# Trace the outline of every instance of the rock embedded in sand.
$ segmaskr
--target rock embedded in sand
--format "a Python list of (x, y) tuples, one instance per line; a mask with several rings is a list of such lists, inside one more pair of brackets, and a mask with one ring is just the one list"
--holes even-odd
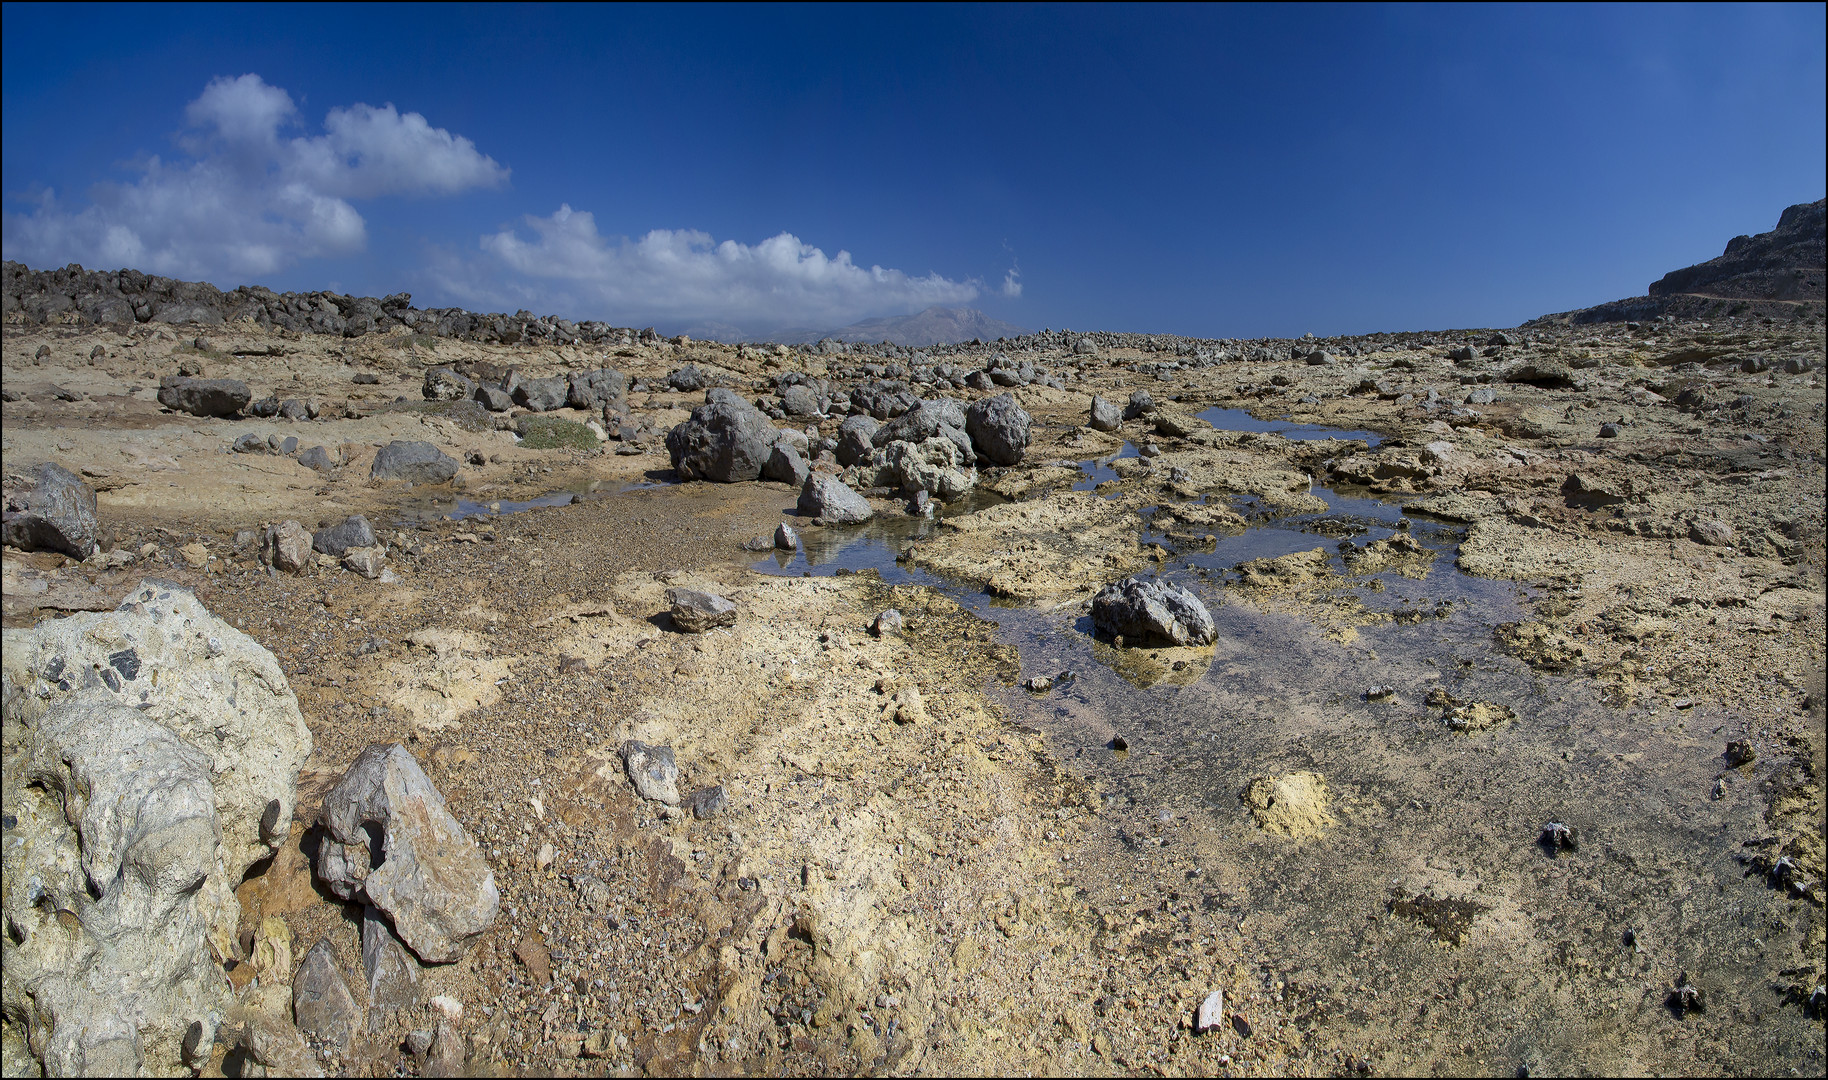
[(1010, 393), (1004, 393), (975, 402), (966, 412), (966, 431), (979, 455), (997, 465), (1010, 466), (1020, 462), (1031, 439), (1031, 418)]
[(1202, 1002), (1197, 1011), (1195, 1023), (1196, 1032), (1203, 1034), (1219, 1029), (1224, 1021), (1223, 994), (1222, 990), (1213, 990)]
[(879, 613), (877, 617), (872, 621), (870, 628), (872, 634), (878, 637), (901, 632), (905, 626), (903, 614), (898, 609), (890, 608)]
[(863, 523), (873, 517), (874, 511), (866, 499), (837, 478), (824, 474), (814, 473), (806, 480), (797, 503), (797, 510), (803, 515), (818, 519), (827, 524), (839, 525)]
[(436, 484), (448, 482), (459, 470), (459, 462), (439, 451), (431, 442), (395, 440), (378, 451), (371, 467), (371, 479), (387, 481), (403, 481), (418, 484)]
[(627, 775), (639, 794), (644, 798), (676, 807), (681, 801), (677, 786), (679, 775), (673, 749), (668, 745), (652, 746), (634, 739), (622, 744), (621, 753)]
[(371, 525), (364, 515), (353, 515), (334, 525), (316, 531), (312, 537), (312, 550), (340, 557), (352, 548), (376, 546), (377, 540)]
[(324, 799), (325, 835), (318, 848), (317, 875), (339, 897), (364, 901), (389, 915), (396, 933), (422, 960), (435, 963), (455, 961), (493, 921), (499, 907), (499, 893), (479, 847), (447, 809), (444, 800), (405, 747), (397, 744), (369, 746)]
[(77, 476), (53, 462), (44, 462), (25, 467), (16, 477), (9, 473), (5, 484), (3, 525), (4, 543), (26, 551), (42, 550), (57, 551), (81, 560), (96, 551), (98, 527), (95, 491)]
[(1094, 395), (1091, 401), (1088, 416), (1088, 423), (1093, 429), (1104, 432), (1116, 431), (1121, 425), (1121, 412), (1115, 404), (1100, 396)]
[(667, 593), (671, 617), (676, 627), (687, 633), (702, 633), (712, 629), (734, 625), (737, 615), (736, 605), (724, 597), (708, 592), (673, 587)]
[(730, 394), (724, 394), (695, 409), (687, 421), (674, 427), (667, 435), (665, 441), (673, 467), (683, 480), (707, 480), (721, 484), (754, 480), (761, 476), (779, 434), (766, 417), (752, 406)]
[(179, 376), (169, 376), (161, 379), (157, 397), (160, 404), (173, 410), (203, 417), (229, 417), (239, 413), (251, 402), (252, 394), (245, 382), (229, 379), (204, 379)]
[(1240, 796), (1263, 831), (1300, 839), (1316, 837), (1336, 821), (1329, 812), (1330, 796), (1324, 779), (1320, 774), (1302, 771), (1280, 777), (1260, 776), (1252, 779)]
[(263, 537), (261, 547), (262, 560), (283, 571), (295, 572), (303, 568), (311, 559), (313, 539), (312, 534), (296, 521), (289, 520), (268, 528)]
[(1131, 577), (1107, 586), (1093, 598), (1091, 614), (1095, 626), (1130, 643), (1164, 641), (1179, 646), (1211, 644), (1216, 638), (1216, 630), (1210, 614), (1203, 603), (1189, 591), (1160, 581)]
[(476, 382), (448, 367), (434, 367), (426, 371), (423, 381), (422, 394), (426, 401), (459, 401), (470, 397), (476, 389)]

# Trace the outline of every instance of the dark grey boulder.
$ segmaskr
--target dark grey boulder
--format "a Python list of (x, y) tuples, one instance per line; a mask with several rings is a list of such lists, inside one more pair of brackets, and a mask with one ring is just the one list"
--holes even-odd
[(781, 392), (781, 407), (784, 414), (796, 417), (811, 417), (824, 414), (824, 401), (814, 388), (803, 385), (790, 385)]
[(376, 546), (377, 539), (372, 527), (363, 515), (353, 515), (338, 524), (318, 530), (312, 536), (313, 550), (339, 557), (343, 556), (351, 548), (363, 548)]
[(302, 465), (320, 472), (327, 472), (331, 470), (334, 464), (326, 447), (319, 445), (308, 448), (300, 453), (296, 460)]
[(282, 403), (278, 411), (278, 417), (289, 421), (298, 422), (310, 419), (311, 411), (306, 402), (295, 398), (289, 398)]
[(712, 593), (680, 588), (668, 589), (670, 612), (674, 625), (684, 633), (701, 633), (715, 628), (735, 625), (737, 614), (736, 605), (728, 599)]
[(1173, 645), (1204, 645), (1216, 641), (1216, 630), (1210, 614), (1202, 602), (1189, 591), (1157, 581), (1131, 577), (1106, 586), (1093, 598), (1091, 615), (1095, 626), (1131, 644), (1161, 640)]
[(207, 417), (226, 417), (236, 415), (248, 405), (252, 397), (248, 386), (240, 380), (195, 378), (180, 376), (169, 376), (162, 379), (157, 397), (160, 404), (176, 411)]
[(514, 403), (509, 393), (500, 387), (481, 385), (476, 388), (471, 397), (490, 412), (507, 412)]
[(251, 403), (246, 410), (249, 415), (260, 418), (271, 418), (278, 415), (280, 407), (280, 401), (275, 394)]
[(3, 538), (6, 544), (20, 549), (57, 551), (81, 560), (96, 551), (98, 529), (95, 491), (80, 478), (55, 463), (45, 462), (27, 466), (20, 474), (7, 476), (4, 487)]
[(605, 368), (571, 376), (568, 385), (567, 404), (573, 408), (597, 411), (621, 401), (625, 395), (627, 387), (627, 379), (620, 371)]
[(1123, 419), (1127, 421), (1137, 419), (1154, 410), (1155, 404), (1151, 394), (1146, 391), (1139, 390), (1132, 393), (1128, 404), (1123, 413)]
[(1091, 402), (1088, 419), (1091, 427), (1098, 431), (1109, 432), (1117, 430), (1121, 422), (1121, 412), (1115, 404), (1095, 394)]
[(856, 524), (869, 520), (875, 512), (865, 498), (836, 478), (825, 474), (816, 473), (809, 476), (804, 485), (797, 503), (797, 511), (803, 515), (819, 519), (828, 524)]
[(1030, 440), (1031, 418), (1010, 393), (1004, 393), (974, 403), (966, 412), (966, 431), (978, 455), (997, 465), (1014, 465), (1020, 461)]
[(475, 381), (447, 367), (436, 367), (427, 370), (424, 377), (422, 392), (424, 399), (435, 401), (457, 401), (469, 398), (476, 388)]
[(879, 426), (875, 419), (866, 415), (855, 415), (845, 419), (840, 426), (834, 453), (839, 464), (848, 467), (868, 460), (874, 444), (873, 437)]
[(875, 380), (852, 389), (851, 398), (853, 407), (861, 409), (881, 422), (901, 415), (919, 404), (921, 398), (901, 380)]
[(424, 484), (445, 483), (458, 472), (459, 462), (441, 452), (429, 442), (396, 440), (384, 447), (377, 453), (371, 468), (372, 479), (402, 481)]
[(707, 480), (726, 483), (754, 480), (760, 477), (779, 433), (758, 410), (731, 395), (696, 408), (690, 420), (677, 426), (668, 433), (665, 441), (673, 467), (683, 480)]
[(709, 380), (704, 372), (692, 365), (688, 365), (669, 373), (666, 379), (667, 385), (679, 392), (694, 392), (704, 389)]
[(803, 456), (789, 443), (784, 440), (776, 442), (771, 448), (769, 457), (762, 468), (762, 478), (787, 483), (797, 488), (802, 486), (810, 473), (810, 468)]
[(250, 432), (237, 436), (230, 449), (235, 453), (247, 454), (251, 453), (262, 454), (269, 452), (269, 447), (267, 441), (257, 434)]
[(515, 403), (534, 412), (548, 412), (563, 407), (566, 403), (571, 389), (563, 376), (537, 379), (522, 379), (515, 387), (511, 395)]

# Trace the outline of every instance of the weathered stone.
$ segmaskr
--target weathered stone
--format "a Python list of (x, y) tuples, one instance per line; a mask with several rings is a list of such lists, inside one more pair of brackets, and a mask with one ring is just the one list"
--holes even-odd
[(897, 609), (889, 608), (879, 613), (870, 626), (870, 631), (874, 636), (881, 637), (891, 634), (899, 633), (904, 629), (905, 621), (901, 612)]
[(737, 614), (735, 603), (713, 593), (681, 588), (668, 589), (668, 600), (672, 619), (676, 628), (689, 633), (701, 633), (715, 628), (735, 625)]
[(27, 466), (16, 476), (9, 473), (4, 484), (4, 511), (0, 526), (6, 544), (24, 550), (52, 550), (83, 560), (96, 550), (98, 528), (95, 490), (74, 474), (54, 463), (45, 462)]
[(310, 560), (313, 540), (311, 533), (296, 521), (289, 520), (268, 529), (264, 535), (261, 548), (262, 560), (283, 571), (295, 572), (303, 568)]
[(792, 445), (783, 440), (776, 443), (771, 447), (768, 459), (762, 468), (762, 478), (789, 484), (796, 488), (803, 485), (810, 472), (809, 464)]
[(476, 388), (476, 382), (448, 367), (435, 367), (427, 370), (424, 376), (422, 393), (425, 400), (436, 401), (459, 401), (470, 397)]
[(875, 513), (865, 498), (836, 478), (825, 474), (815, 473), (810, 475), (802, 489), (796, 508), (802, 515), (818, 519), (827, 524), (856, 524), (869, 520)]
[(247, 432), (238, 436), (231, 445), (231, 451), (235, 453), (248, 454), (264, 454), (269, 452), (268, 442), (256, 433)]
[(555, 377), (521, 380), (513, 389), (511, 396), (515, 403), (534, 412), (546, 412), (558, 409), (566, 405), (570, 392), (570, 387), (564, 377)]
[(510, 394), (501, 387), (482, 385), (476, 388), (471, 396), (472, 400), (482, 404), (487, 411), (499, 413), (508, 411), (513, 406), (513, 400)]
[(349, 549), (359, 547), (373, 547), (377, 542), (373, 528), (364, 515), (354, 515), (337, 524), (317, 531), (312, 536), (312, 550), (339, 557), (344, 555)]
[(1088, 418), (1089, 425), (1097, 431), (1111, 432), (1118, 429), (1121, 422), (1121, 413), (1116, 405), (1100, 396), (1094, 395), (1091, 402)]
[(303, 400), (294, 398), (288, 398), (281, 405), (277, 414), (279, 418), (294, 422), (300, 422), (310, 419), (314, 412), (311, 406)]
[(834, 454), (839, 464), (846, 467), (854, 466), (868, 460), (874, 445), (873, 437), (880, 425), (874, 418), (866, 415), (857, 415), (846, 418), (840, 426)]
[(370, 547), (353, 547), (346, 550), (341, 558), (341, 566), (370, 580), (378, 579), (383, 573), (385, 557), (382, 548), (378, 546)]
[(967, 424), (966, 411), (955, 402), (944, 398), (922, 402), (872, 433), (871, 442), (878, 449), (898, 440), (916, 444), (935, 437), (944, 437), (960, 449), (960, 461), (967, 466), (976, 465), (976, 453), (966, 432)]
[(329, 938), (319, 941), (306, 955), (292, 984), (294, 1013), (298, 1027), (310, 1041), (327, 1047), (339, 1053), (346, 1051), (363, 1022), (363, 1013), (336, 966), (334, 953)]
[(162, 379), (157, 397), (160, 404), (176, 411), (207, 417), (226, 417), (238, 414), (251, 401), (251, 392), (243, 381), (227, 379), (202, 379), (179, 376), (169, 376)]
[(419, 484), (435, 484), (447, 482), (458, 472), (459, 462), (444, 454), (429, 442), (397, 440), (390, 443), (378, 451), (371, 467), (371, 478), (378, 480), (404, 481)]
[(781, 390), (781, 407), (784, 415), (796, 417), (812, 417), (822, 415), (824, 411), (823, 402), (818, 393), (811, 387), (803, 385), (791, 385)]
[(1132, 393), (1123, 413), (1123, 419), (1127, 421), (1137, 419), (1153, 411), (1156, 405), (1149, 391), (1139, 390)]
[(572, 375), (569, 379), (566, 402), (571, 408), (598, 411), (620, 402), (625, 396), (627, 385), (626, 375), (614, 369), (605, 368)]
[(1106, 586), (1093, 598), (1091, 615), (1095, 626), (1128, 642), (1164, 641), (1179, 646), (1210, 644), (1216, 639), (1216, 630), (1210, 614), (1202, 602), (1189, 591), (1158, 581), (1131, 577)]
[(695, 819), (710, 819), (724, 810), (727, 804), (727, 796), (724, 788), (719, 785), (699, 789), (691, 794), (686, 800), (686, 804)]
[(682, 480), (702, 479), (723, 483), (758, 480), (780, 434), (758, 410), (731, 395), (710, 402), (695, 409), (690, 420), (673, 428), (665, 439), (672, 464)]
[(995, 464), (1007, 466), (1019, 463), (1030, 440), (1030, 418), (1011, 394), (1005, 393), (975, 402), (966, 412), (966, 430), (978, 455)]
[(636, 791), (644, 798), (675, 806), (681, 802), (677, 786), (679, 774), (672, 748), (666, 745), (652, 746), (642, 742), (631, 740), (622, 745), (621, 752), (627, 774)]
[(329, 472), (334, 467), (334, 463), (326, 447), (318, 445), (306, 449), (300, 453), (296, 459), (300, 464), (319, 472)]
[(777, 527), (773, 537), (773, 544), (776, 549), (787, 551), (798, 550), (800, 543), (797, 532), (785, 523), (780, 523)]
[(670, 372), (665, 381), (672, 389), (682, 392), (696, 392), (704, 389), (708, 382), (706, 374), (692, 364)]
[[(479, 847), (447, 809), (444, 800), (402, 744), (376, 745), (364, 751), (324, 799), (325, 835), (319, 846), (317, 875), (337, 896), (369, 903), (388, 915), (397, 934), (422, 960), (434, 963), (454, 961), (492, 923), (499, 906), (499, 893)], [(380, 851), (372, 850), (377, 838), (370, 826), (379, 826)]]
[(1197, 1011), (1195, 1022), (1195, 1029), (1197, 1033), (1203, 1034), (1219, 1029), (1224, 1020), (1223, 994), (1221, 990), (1213, 990), (1202, 1002)]
[(891, 442), (872, 459), (878, 463), (877, 484), (898, 488), (907, 495), (924, 490), (946, 501), (957, 499), (968, 493), (977, 484), (976, 470), (963, 462), (956, 444), (942, 436), (935, 436), (917, 444), (903, 441)]
[(397, 937), (383, 914), (374, 906), (365, 906), (361, 931), (361, 955), (368, 988), (368, 1018), (370, 1030), (379, 1031), (388, 1014), (419, 1004), (420, 990), (419, 966)]
[(1688, 534), (1690, 540), (1704, 545), (1727, 547), (1733, 545), (1735, 537), (1734, 530), (1726, 523), (1715, 519), (1699, 518), (1690, 523)]

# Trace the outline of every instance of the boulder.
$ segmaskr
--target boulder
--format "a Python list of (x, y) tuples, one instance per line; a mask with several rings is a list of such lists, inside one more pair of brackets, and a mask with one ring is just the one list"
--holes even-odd
[(716, 628), (734, 625), (737, 615), (736, 605), (726, 598), (707, 592), (673, 587), (667, 594), (672, 619), (676, 628), (688, 633), (700, 633)]
[(798, 451), (784, 439), (771, 446), (769, 457), (762, 468), (762, 478), (786, 483), (796, 487), (803, 485), (810, 472), (810, 467)]
[(1030, 418), (1011, 394), (1005, 393), (975, 402), (966, 412), (966, 430), (978, 455), (998, 465), (1010, 466), (1019, 463), (1030, 440)]
[(511, 396), (515, 403), (534, 412), (548, 412), (563, 407), (567, 402), (571, 388), (563, 376), (535, 379), (523, 379), (514, 387)]
[(508, 391), (496, 386), (479, 385), (472, 394), (472, 399), (491, 412), (506, 412), (513, 406), (513, 400)]
[(160, 404), (175, 411), (206, 417), (229, 417), (237, 414), (251, 402), (251, 392), (244, 382), (231, 379), (207, 379), (178, 376), (168, 376), (161, 379), (157, 398)]
[(444, 800), (405, 747), (396, 743), (368, 747), (325, 797), (323, 815), (325, 834), (319, 846), (316, 874), (339, 897), (369, 904), (387, 915), (397, 936), (422, 960), (433, 963), (455, 961), (492, 923), (499, 907), (499, 893), (479, 847), (447, 809)]
[(310, 559), (313, 546), (312, 534), (296, 521), (289, 520), (268, 528), (262, 539), (261, 552), (262, 561), (284, 571), (295, 572), (303, 568)]
[(424, 399), (430, 401), (455, 401), (467, 399), (476, 389), (475, 381), (447, 367), (434, 367), (425, 372), (422, 389)]
[(855, 415), (845, 419), (840, 426), (834, 453), (839, 464), (848, 467), (867, 461), (870, 457), (874, 444), (873, 438), (880, 425), (874, 418), (867, 415)]
[(870, 438), (874, 447), (884, 447), (895, 441), (918, 443), (937, 436), (948, 439), (960, 449), (960, 459), (967, 465), (976, 465), (976, 455), (967, 432), (966, 411), (955, 402), (945, 398), (920, 402), (917, 406), (877, 429)]
[(800, 384), (786, 386), (781, 392), (781, 409), (785, 415), (795, 417), (814, 417), (824, 414), (824, 402), (814, 388)]
[(1178, 646), (1209, 644), (1216, 640), (1216, 630), (1210, 614), (1202, 602), (1189, 591), (1158, 581), (1131, 577), (1104, 587), (1093, 599), (1091, 615), (1095, 626), (1130, 643), (1162, 641)]
[(1096, 356), (1100, 352), (1097, 343), (1090, 337), (1081, 336), (1075, 343), (1073, 349), (1074, 355), (1085, 355)]
[(835, 477), (815, 472), (806, 480), (797, 503), (798, 512), (806, 516), (819, 519), (827, 524), (857, 524), (868, 520), (875, 514), (867, 500)]
[(605, 368), (571, 376), (568, 385), (567, 404), (572, 408), (597, 411), (620, 402), (625, 396), (627, 385), (627, 377), (617, 370)]
[(85, 559), (96, 550), (98, 527), (95, 491), (77, 476), (53, 462), (44, 462), (26, 466), (16, 477), (9, 473), (4, 483), (4, 509), (0, 524), (5, 544), (27, 551), (40, 550), (58, 551), (77, 559)]
[(377, 452), (371, 470), (371, 479), (403, 481), (421, 484), (434, 484), (447, 482), (457, 473), (459, 465), (456, 460), (442, 453), (431, 442), (395, 440)]
[(329, 938), (319, 941), (306, 955), (292, 984), (293, 1008), (298, 1028), (310, 1040), (340, 1053), (345, 1052), (362, 1025), (362, 1011), (337, 968), (333, 949)]
[(689, 420), (671, 429), (665, 440), (672, 464), (682, 480), (702, 479), (725, 483), (759, 479), (779, 433), (758, 410), (731, 395), (697, 407)]
[(631, 740), (623, 744), (621, 752), (627, 774), (636, 791), (644, 798), (674, 806), (680, 805), (680, 797), (677, 787), (679, 775), (673, 749), (667, 745), (651, 746), (643, 742)]
[(705, 373), (693, 365), (689, 364), (668, 374), (666, 384), (676, 391), (691, 393), (704, 389), (709, 382)]
[(1089, 426), (1099, 431), (1108, 432), (1116, 431), (1119, 427), (1122, 419), (1117, 405), (1100, 396), (1094, 395), (1091, 402), (1088, 419)]
[[(233, 891), (254, 863), (271, 856), (291, 824), (297, 771), (311, 748), (311, 736), (274, 657), (251, 639), (209, 614), (188, 591), (148, 579), (113, 612), (78, 615), (4, 633), (0, 678), (8, 777), (3, 798), (8, 825), (2, 896), (8, 933), (0, 937), (0, 972), (9, 1023), (31, 1030), (30, 1051), (47, 1073), (174, 1073), (199, 1064), (184, 1046), (194, 1023), (206, 1048), (228, 999), (219, 958), (234, 955), (240, 910)], [(18, 1067), (8, 1045), (8, 1073)]]
[(1137, 419), (1153, 411), (1155, 407), (1155, 403), (1148, 391), (1139, 390), (1133, 392), (1126, 407), (1123, 412), (1123, 419), (1127, 421)]
[(335, 525), (319, 530), (312, 535), (311, 545), (313, 550), (340, 558), (352, 548), (366, 548), (376, 546), (377, 540), (373, 529), (364, 515), (354, 515)]
[(878, 484), (895, 487), (908, 496), (923, 490), (945, 501), (957, 499), (968, 493), (977, 483), (977, 470), (964, 461), (955, 443), (942, 436), (936, 436), (917, 443), (902, 441), (891, 442), (879, 453)]

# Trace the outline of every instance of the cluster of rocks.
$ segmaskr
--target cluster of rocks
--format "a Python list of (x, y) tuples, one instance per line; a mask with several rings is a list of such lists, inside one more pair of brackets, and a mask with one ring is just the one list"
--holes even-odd
[(422, 390), (423, 397), (429, 401), (475, 401), (491, 412), (505, 412), (516, 406), (532, 412), (548, 412), (567, 407), (594, 412), (626, 413), (624, 398), (628, 388), (628, 379), (621, 372), (607, 368), (572, 374), (539, 378), (526, 377), (517, 368), (498, 373), (473, 370), (473, 374), (467, 374), (450, 367), (433, 367), (425, 373)]
[[(707, 389), (704, 403), (665, 437), (671, 463), (682, 479), (728, 483), (762, 479), (781, 481), (801, 488), (799, 512), (834, 524), (867, 520), (873, 512), (857, 489), (880, 489), (918, 500), (924, 496), (949, 501), (967, 494), (977, 483), (979, 461), (1004, 466), (1019, 463), (1029, 443), (1031, 418), (1008, 392), (964, 406), (948, 398), (920, 399), (900, 383), (876, 382), (855, 388), (850, 397), (851, 416), (843, 421), (835, 437), (818, 438), (816, 426), (803, 431), (776, 428), (766, 412), (724, 387)], [(782, 411), (791, 404), (798, 416), (818, 415), (810, 410), (831, 408), (830, 390), (823, 382), (803, 378), (783, 387)]]
[[(269, 651), (209, 613), (188, 590), (148, 578), (115, 609), (5, 631), (3, 663), (6, 856), (0, 1054), (5, 1075), (189, 1074), (209, 1064), (218, 1045), (238, 1049), (247, 1064), (289, 1075), (324, 1075), (313, 1048), (338, 1053), (379, 1017), (416, 1004), (424, 966), (455, 961), (494, 922), (500, 897), (480, 849), (458, 823), (410, 753), (399, 745), (370, 747), (325, 798), (315, 874), (333, 894), (362, 907), (361, 946), (367, 993), (351, 993), (326, 938), (293, 970), (292, 938), (283, 920), (268, 917), (252, 934), (241, 934), (237, 884), (291, 836), (298, 770), (312, 750), (312, 738), (282, 671)], [(425, 1039), (430, 1057), (451, 1075), (463, 1062), (456, 1001), (433, 1001), (447, 1019)], [(357, 540), (367, 522), (355, 519), (319, 535), (332, 543)], [(260, 978), (239, 988), (223, 973), (233, 963), (250, 963)]]

